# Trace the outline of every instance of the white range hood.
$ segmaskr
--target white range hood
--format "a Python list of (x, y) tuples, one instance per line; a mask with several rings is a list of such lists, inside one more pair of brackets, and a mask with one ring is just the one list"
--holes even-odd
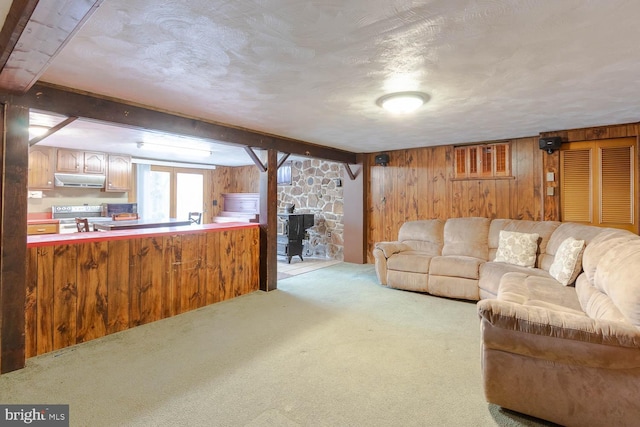
[(54, 176), (54, 186), (59, 187), (91, 188), (104, 188), (106, 179), (105, 175), (87, 174), (70, 174), (56, 173)]

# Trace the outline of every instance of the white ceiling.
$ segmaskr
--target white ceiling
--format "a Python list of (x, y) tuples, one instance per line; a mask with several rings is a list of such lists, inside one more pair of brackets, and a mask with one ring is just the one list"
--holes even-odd
[[(432, 0), (428, 1), (392, 0), (235, 0), (106, 0), (54, 59), (40, 80), (183, 114), (357, 152), (366, 152), (531, 136), (545, 131), (638, 121), (640, 102), (640, 2), (632, 0)], [(412, 116), (393, 117), (377, 106), (375, 100), (386, 92), (420, 90), (430, 94), (431, 101)], [(243, 150), (234, 150), (245, 164), (252, 164)], [(55, 145), (55, 138), (65, 138), (64, 130), (44, 141)], [(107, 138), (129, 139), (113, 134)], [(77, 120), (69, 129), (82, 124)], [(133, 141), (145, 136), (133, 135)]]

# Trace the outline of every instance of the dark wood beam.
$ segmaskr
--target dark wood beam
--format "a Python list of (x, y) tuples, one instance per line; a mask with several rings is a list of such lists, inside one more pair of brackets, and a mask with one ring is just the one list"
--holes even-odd
[(13, 0), (3, 26), (0, 32), (0, 70), (2, 70), (6, 64), (38, 3), (38, 0)]
[(291, 155), (288, 153), (284, 153), (283, 155), (278, 162), (277, 166), (278, 170), (282, 165), (288, 158)]
[(261, 172), (266, 172), (268, 167), (264, 164), (262, 162), (257, 155), (253, 150), (251, 147), (245, 147), (244, 149)]
[(32, 146), (53, 134), (63, 128), (77, 119), (77, 117), (69, 117), (64, 120), (56, 125), (50, 128), (43, 134), (39, 136), (32, 138), (29, 142), (29, 146)]
[(351, 167), (348, 163), (344, 163), (343, 165), (348, 176), (351, 180), (355, 180), (360, 170), (361, 169), (359, 169), (354, 173), (351, 168)]
[[(96, 10), (104, 0), (75, 0), (35, 1), (16, 0), (12, 6), (17, 2), (16, 11), (19, 15), (18, 21), (12, 24), (15, 28), (10, 37), (9, 42), (19, 31), (19, 36), (16, 42), (3, 47), (2, 54), (9, 54), (0, 72), (0, 88), (13, 93), (24, 93), (34, 84), (45, 71), (53, 59)], [(30, 15), (25, 25), (23, 20)]]
[(210, 139), (219, 142), (267, 150), (272, 149), (282, 152), (345, 163), (356, 163), (356, 153), (315, 144), (303, 141), (259, 132), (196, 118), (160, 111), (152, 108), (130, 104), (120, 100), (109, 99), (92, 94), (82, 93), (57, 86), (38, 83), (23, 95), (0, 94), (0, 102), (9, 102), (23, 105), (36, 109), (60, 114), (70, 117), (78, 117), (125, 126), (159, 131), (198, 138)]
[(27, 249), (26, 245), (27, 233), (27, 182), (28, 160), (28, 130), (29, 112), (27, 108), (18, 106), (4, 105), (0, 127), (7, 126), (2, 131), (2, 145), (0, 167), (1, 178), (0, 185), (1, 202), (0, 217), (0, 374), (22, 368), (25, 364), (25, 314)]
[(269, 149), (267, 155), (267, 170), (261, 173), (259, 186), (260, 190), (260, 289), (264, 291), (270, 291), (277, 289), (277, 199), (278, 195), (277, 190), (277, 168), (272, 166), (277, 164), (277, 151), (274, 149)]

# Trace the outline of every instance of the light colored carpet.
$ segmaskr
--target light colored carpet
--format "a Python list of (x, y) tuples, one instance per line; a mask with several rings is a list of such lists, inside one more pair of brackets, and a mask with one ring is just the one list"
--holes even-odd
[(278, 281), (278, 291), (254, 293), (29, 360), (25, 369), (0, 376), (0, 403), (69, 403), (71, 425), (78, 426), (400, 426), (532, 426), (549, 425), (485, 403), (481, 385), (479, 327), (475, 304), (390, 289), (377, 284), (373, 266), (342, 263)]

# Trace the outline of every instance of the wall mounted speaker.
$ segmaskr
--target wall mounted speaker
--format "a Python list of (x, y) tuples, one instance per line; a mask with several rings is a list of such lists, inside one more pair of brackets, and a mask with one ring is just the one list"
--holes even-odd
[(552, 154), (556, 150), (560, 149), (562, 142), (561, 137), (548, 137), (544, 138), (539, 138), (539, 148), (548, 152), (546, 153)]
[(387, 166), (389, 162), (389, 155), (387, 154), (382, 154), (375, 156), (375, 163), (376, 165)]

